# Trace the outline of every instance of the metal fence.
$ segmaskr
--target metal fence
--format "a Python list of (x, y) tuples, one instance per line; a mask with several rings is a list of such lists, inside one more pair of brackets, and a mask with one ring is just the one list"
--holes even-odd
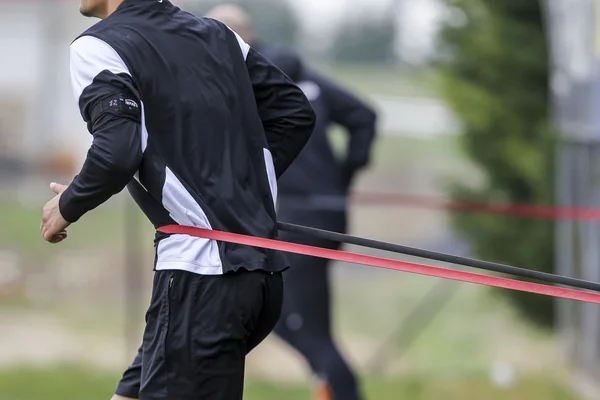
[[(560, 135), (558, 153), (557, 186), (557, 201), (562, 206), (595, 208), (600, 206), (599, 175), (600, 117), (597, 111), (600, 104), (600, 7), (596, 1), (590, 0), (579, 1), (547, 0), (546, 6), (549, 37), (553, 56), (552, 90), (554, 97), (554, 110), (556, 125)], [(600, 371), (600, 309), (595, 305), (558, 301), (557, 318), (565, 355), (587, 375), (594, 376)], [(600, 252), (598, 245), (600, 238), (600, 225), (593, 221), (561, 221), (558, 225), (556, 240), (557, 264), (558, 272), (564, 275), (600, 282)]]

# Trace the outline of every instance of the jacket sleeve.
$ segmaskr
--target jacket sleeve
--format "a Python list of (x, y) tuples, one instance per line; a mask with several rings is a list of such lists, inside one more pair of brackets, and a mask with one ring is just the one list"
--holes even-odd
[(247, 44), (236, 34), (246, 60), (247, 67), (260, 117), (265, 131), (269, 147), (274, 159), (275, 172), (278, 178), (285, 172), (306, 144), (312, 133), (315, 122), (315, 114), (307, 98), (298, 86), (269, 60)]
[(61, 196), (59, 204), (61, 214), (68, 222), (74, 222), (87, 212), (95, 208), (123, 189), (138, 170), (142, 159), (142, 139), (141, 102), (133, 80), (123, 61), (113, 49), (101, 40), (93, 37), (83, 36), (75, 41), (71, 46), (71, 77), (73, 90), (83, 118), (93, 136), (93, 141), (81, 170)]
[(368, 165), (372, 147), (376, 134), (376, 128), (377, 116), (374, 110), (356, 97), (333, 82), (311, 71), (311, 78), (319, 87), (326, 101), (331, 121), (347, 129), (350, 136), (347, 154), (345, 162), (345, 167), (351, 171), (355, 171)]

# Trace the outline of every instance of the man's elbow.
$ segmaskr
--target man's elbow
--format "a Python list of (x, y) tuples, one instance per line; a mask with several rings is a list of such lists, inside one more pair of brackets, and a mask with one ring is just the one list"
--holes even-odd
[(142, 159), (142, 154), (140, 153), (134, 155), (130, 157), (124, 157), (114, 161), (110, 164), (109, 169), (109, 174), (113, 177), (113, 181), (116, 186), (122, 187), (126, 185), (133, 177), (139, 170)]
[(116, 181), (129, 182), (139, 169), (139, 167), (136, 167), (132, 164), (128, 164), (126, 165), (112, 165), (110, 171), (110, 175), (114, 177)]

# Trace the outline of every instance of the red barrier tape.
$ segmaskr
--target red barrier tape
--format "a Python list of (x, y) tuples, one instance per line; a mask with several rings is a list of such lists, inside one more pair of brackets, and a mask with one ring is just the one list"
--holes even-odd
[(528, 282), (519, 281), (511, 279), (418, 264), (342, 251), (334, 250), (267, 239), (219, 231), (176, 225), (169, 225), (158, 228), (160, 232), (171, 234), (182, 234), (225, 242), (233, 243), (268, 249), (281, 251), (346, 262), (435, 277), (531, 293), (592, 303), (600, 304), (600, 293), (595, 293)]
[(526, 204), (478, 203), (476, 202), (461, 202), (450, 199), (413, 195), (369, 192), (359, 192), (351, 194), (351, 200), (359, 203), (370, 204), (379, 204), (402, 205), (424, 208), (454, 211), (476, 212), (505, 215), (519, 217), (555, 220), (557, 219), (570, 220), (600, 220), (600, 209), (596, 208), (582, 208), (547, 206)]

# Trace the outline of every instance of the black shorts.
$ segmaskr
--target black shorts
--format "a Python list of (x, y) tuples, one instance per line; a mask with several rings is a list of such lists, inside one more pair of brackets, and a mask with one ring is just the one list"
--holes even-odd
[(118, 395), (145, 400), (242, 400), (246, 355), (270, 333), (280, 316), (283, 297), (283, 282), (281, 273), (241, 270), (237, 272), (214, 276), (199, 275), (182, 271), (159, 271), (155, 272), (151, 302), (146, 317), (146, 326), (143, 337), (143, 343), (132, 365), (125, 371), (116, 391)]

